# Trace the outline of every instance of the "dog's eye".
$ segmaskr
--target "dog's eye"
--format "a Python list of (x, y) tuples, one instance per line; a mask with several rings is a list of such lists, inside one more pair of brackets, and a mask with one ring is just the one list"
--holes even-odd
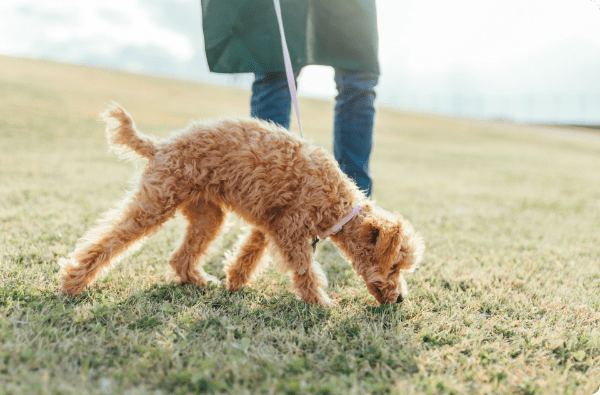
[(379, 236), (379, 229), (374, 229), (371, 234), (371, 242), (372, 244), (376, 244), (378, 236)]
[(398, 264), (394, 264), (391, 268), (391, 271), (394, 272), (395, 272), (398, 266)]

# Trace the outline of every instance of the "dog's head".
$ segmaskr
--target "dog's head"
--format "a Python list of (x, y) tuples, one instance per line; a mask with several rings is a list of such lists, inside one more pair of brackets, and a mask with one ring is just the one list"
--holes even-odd
[(397, 213), (391, 213), (376, 210), (369, 213), (363, 220), (360, 231), (360, 239), (369, 246), (370, 257), (366, 257), (370, 262), (362, 267), (359, 272), (365, 280), (368, 290), (376, 299), (379, 304), (401, 302), (407, 294), (406, 283), (402, 275), (403, 272), (412, 271), (417, 267), (422, 258), (424, 250), (424, 242), (421, 236), (415, 232), (411, 224), (405, 220)]

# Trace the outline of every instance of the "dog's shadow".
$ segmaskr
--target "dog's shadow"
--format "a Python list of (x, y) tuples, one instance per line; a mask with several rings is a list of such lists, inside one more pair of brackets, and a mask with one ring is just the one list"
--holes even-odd
[[(275, 293), (252, 287), (231, 293), (222, 287), (210, 284), (204, 288), (191, 285), (181, 285), (173, 283), (152, 284), (148, 287), (120, 298), (111, 291), (109, 283), (97, 283), (77, 296), (54, 294), (41, 295), (31, 298), (36, 303), (48, 306), (56, 305), (57, 309), (73, 315), (72, 319), (82, 326), (99, 325), (107, 327), (124, 326), (133, 331), (162, 330), (173, 325), (184, 330), (195, 332), (206, 326), (229, 328), (256, 326), (309, 331), (314, 327), (346, 330), (349, 322), (366, 322), (390, 329), (402, 318), (403, 313), (400, 305), (394, 304), (378, 306), (374, 304), (365, 306), (364, 297), (359, 295), (341, 299), (336, 307), (329, 309), (303, 302), (294, 294), (289, 291), (281, 290)], [(356, 305), (363, 306), (357, 310)]]

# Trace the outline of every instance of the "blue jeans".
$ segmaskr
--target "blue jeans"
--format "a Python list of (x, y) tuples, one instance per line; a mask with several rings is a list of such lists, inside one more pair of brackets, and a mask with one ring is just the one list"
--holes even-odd
[[(334, 155), (339, 164), (342, 171), (355, 181), (359, 188), (371, 197), (372, 192), (372, 178), (369, 165), (373, 139), (375, 87), (378, 81), (378, 74), (339, 69), (335, 69), (335, 80), (338, 93), (336, 97), (334, 127)], [(291, 110), (291, 97), (288, 87), (285, 73), (271, 73), (267, 74), (256, 74), (252, 87), (251, 108), (251, 116), (275, 122), (289, 129), (290, 124)]]

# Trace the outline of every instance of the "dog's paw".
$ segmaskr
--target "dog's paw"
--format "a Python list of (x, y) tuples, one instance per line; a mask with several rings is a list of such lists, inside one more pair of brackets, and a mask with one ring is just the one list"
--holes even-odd
[(303, 300), (307, 303), (315, 304), (325, 308), (330, 308), (335, 306), (336, 302), (330, 298), (324, 293), (326, 292), (320, 292), (316, 295), (310, 295), (303, 298)]
[(58, 263), (60, 267), (59, 276), (61, 280), (61, 286), (59, 292), (62, 294), (77, 295), (81, 294), (86, 285), (86, 281), (85, 272), (79, 269), (79, 268), (71, 258), (61, 258)]
[(85, 287), (85, 284), (78, 280), (74, 280), (70, 278), (63, 278), (60, 290), (58, 291), (62, 294), (72, 295), (73, 296), (80, 295)]
[(248, 282), (247, 279), (241, 276), (237, 275), (233, 275), (229, 273), (228, 276), (226, 284), (226, 289), (230, 292), (238, 291), (242, 288), (247, 285)]
[(326, 296), (326, 297), (321, 299), (316, 303), (319, 305), (325, 308), (330, 308), (336, 306), (337, 304), (335, 301)]
[(187, 281), (180, 283), (185, 284), (193, 284), (193, 285), (205, 288), (209, 285), (216, 286), (220, 286), (221, 282), (214, 276), (204, 273), (200, 276), (188, 276)]
[(238, 290), (240, 290), (242, 286), (241, 284), (233, 283), (228, 280), (225, 285), (226, 289), (230, 292), (240, 291)]
[(214, 276), (210, 275), (203, 271), (193, 271), (192, 273), (188, 272), (183, 275), (174, 272), (170, 272), (167, 276), (167, 281), (171, 281), (181, 285), (190, 284), (201, 287), (206, 287), (209, 283), (214, 286), (218, 286), (222, 283)]
[[(221, 284), (220, 280), (216, 277), (205, 273), (204, 276), (204, 281), (205, 281), (203, 286), (205, 287), (210, 284), (211, 285), (216, 286), (220, 286)], [(198, 284), (197, 284), (194, 282), (195, 285), (200, 285)]]

